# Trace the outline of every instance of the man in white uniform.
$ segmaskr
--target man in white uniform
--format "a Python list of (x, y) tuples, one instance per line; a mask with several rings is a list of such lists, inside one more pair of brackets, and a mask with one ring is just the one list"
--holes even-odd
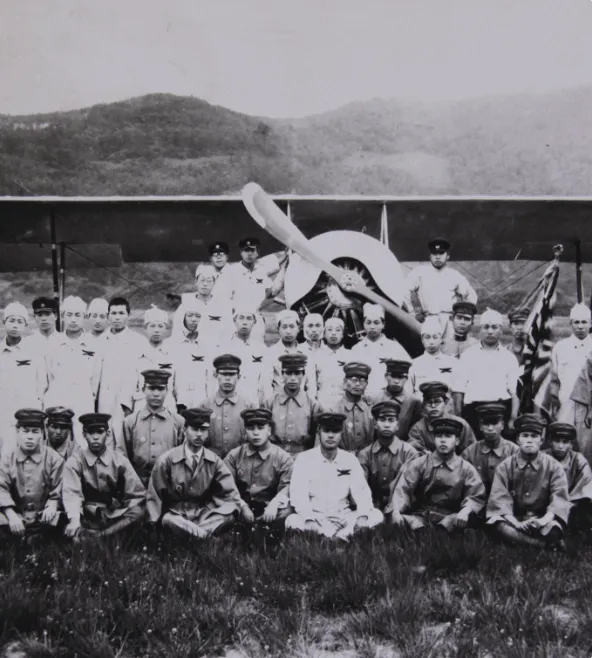
[(107, 300), (102, 298), (94, 298), (89, 304), (87, 308), (87, 318), (90, 322), (90, 327), (89, 338), (95, 342), (96, 347), (100, 349), (107, 334), (108, 320), (108, 313), (109, 309)]
[(29, 319), (28, 310), (19, 302), (12, 302), (4, 309), (4, 326), (6, 334), (0, 345), (0, 452), (9, 452), (14, 448), (16, 440), (16, 419), (14, 414), (20, 409), (26, 408), (41, 409), (43, 397), (48, 387), (48, 378), (45, 354), (32, 343), (23, 338)]
[[(434, 315), (440, 318), (444, 331), (452, 312), (453, 303), (461, 301), (469, 301), (476, 305), (477, 295), (465, 277), (457, 271), (448, 266), (451, 246), (447, 240), (439, 238), (429, 241), (428, 246), (430, 254), (430, 263), (418, 265), (409, 274), (407, 278), (407, 285), (408, 289), (404, 299), (405, 305), (418, 321), (422, 322), (427, 316)], [(414, 305), (413, 296), (418, 297)]]
[(322, 315), (315, 313), (309, 313), (304, 317), (303, 324), (303, 332), (305, 340), (303, 343), (300, 343), (300, 349), (309, 359), (314, 361), (322, 345), (322, 341), (324, 324)]
[(340, 318), (330, 318), (325, 322), (324, 333), (324, 341), (316, 354), (315, 361), (316, 377), (318, 390), (317, 399), (323, 407), (330, 408), (342, 398), (344, 391), (344, 373), (343, 369), (346, 364), (351, 361), (351, 352), (343, 346), (344, 330), (344, 321)]
[(230, 249), (227, 243), (222, 241), (218, 241), (209, 245), (210, 264), (214, 267), (216, 278), (213, 293), (216, 297), (228, 300), (231, 299), (232, 293), (231, 285), (232, 273), (232, 267), (228, 261), (229, 259)]
[(453, 369), (458, 362), (457, 358), (442, 353), (442, 342), (443, 332), (438, 318), (434, 316), (428, 316), (421, 326), (421, 339), (425, 350), (423, 354), (413, 360), (409, 372), (409, 380), (413, 388), (413, 393), (419, 396), (421, 383), (436, 381), (444, 382), (449, 388), (451, 386)]
[(552, 402), (552, 415), (557, 421), (573, 423), (575, 411), (574, 403), (570, 399), (576, 380), (586, 361), (586, 357), (592, 350), (592, 339), (590, 335), (591, 319), (591, 312), (586, 304), (579, 303), (572, 308), (570, 314), (570, 324), (572, 335), (557, 342), (553, 348), (551, 356), (551, 367), (550, 390)]
[(52, 349), (59, 345), (62, 339), (62, 333), (57, 331), (56, 326), (58, 311), (57, 302), (51, 298), (45, 297), (39, 297), (33, 300), (32, 305), (35, 320), (37, 324), (38, 330), (34, 330), (26, 339), (28, 343), (41, 350), (46, 357), (51, 353)]
[(351, 360), (360, 361), (369, 365), (371, 369), (366, 395), (372, 397), (378, 395), (384, 385), (386, 370), (386, 359), (410, 360), (409, 354), (397, 341), (389, 339), (383, 334), (385, 323), (385, 311), (382, 306), (369, 303), (363, 305), (365, 337), (356, 344), (351, 350)]
[[(358, 529), (375, 527), (383, 521), (382, 512), (373, 506), (371, 490), (365, 478), (363, 469), (355, 454), (339, 449), (345, 415), (332, 413), (324, 413), (318, 416), (320, 445), (299, 454), (295, 459), (290, 486), (290, 501), (296, 512), (286, 518), (286, 529), (309, 531), (330, 537), (348, 540)], [(356, 508), (352, 510), (352, 500)]]

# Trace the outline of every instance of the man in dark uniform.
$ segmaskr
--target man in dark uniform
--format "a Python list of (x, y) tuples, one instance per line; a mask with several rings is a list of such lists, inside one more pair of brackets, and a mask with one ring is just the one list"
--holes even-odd
[(59, 406), (46, 408), (47, 420), (47, 444), (52, 448), (65, 460), (71, 455), (75, 445), (73, 434), (73, 419), (75, 414), (72, 410)]
[(460, 301), (452, 305), (452, 331), (445, 332), (441, 349), (444, 354), (459, 358), (465, 350), (473, 345), (477, 344), (477, 339), (469, 335), (477, 312), (477, 306), (473, 303), (469, 301)]
[(525, 309), (519, 309), (508, 313), (508, 316), (510, 327), (512, 334), (512, 342), (507, 345), (507, 349), (515, 355), (520, 365), (523, 366), (523, 352), (526, 342), (525, 323), (528, 318), (529, 312)]

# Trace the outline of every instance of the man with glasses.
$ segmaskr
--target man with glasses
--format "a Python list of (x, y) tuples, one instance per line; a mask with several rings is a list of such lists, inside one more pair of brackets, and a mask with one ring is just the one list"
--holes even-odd
[(514, 420), (518, 415), (519, 402), (516, 391), (520, 368), (516, 357), (501, 345), (503, 317), (495, 310), (487, 309), (481, 318), (480, 335), (480, 342), (463, 353), (454, 372), (452, 385), (455, 414), (466, 419), (475, 432), (479, 432), (479, 421), (475, 410), (478, 405), (485, 402), (502, 402), (506, 408), (505, 420), (508, 424), (508, 429), (512, 429)]

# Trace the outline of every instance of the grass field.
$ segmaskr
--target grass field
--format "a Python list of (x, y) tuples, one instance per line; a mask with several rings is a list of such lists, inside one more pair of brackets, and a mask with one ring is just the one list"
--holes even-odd
[(568, 548), (566, 555), (496, 545), (482, 534), (451, 538), (429, 533), (420, 543), (415, 538), (398, 536), (392, 528), (385, 527), (344, 544), (313, 537), (287, 537), (274, 558), (257, 549), (245, 551), (233, 534), (193, 545), (158, 541), (141, 533), (109, 543), (53, 544), (38, 549), (4, 546), (0, 552), (0, 645), (5, 656), (104, 658), (185, 658), (205, 656), (315, 658), (393, 658), (460, 657), (465, 658), (590, 657), (592, 650), (592, 549), (582, 540)]

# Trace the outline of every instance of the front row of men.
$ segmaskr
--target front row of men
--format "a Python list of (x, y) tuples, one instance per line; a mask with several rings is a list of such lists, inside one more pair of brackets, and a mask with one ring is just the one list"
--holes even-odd
[[(51, 445), (60, 446), (55, 426), (72, 420), (60, 409), (50, 412), (51, 438), (45, 439), (47, 413), (27, 408), (16, 412), (17, 446), (0, 462), (0, 528), (15, 536), (39, 537), (42, 531), (62, 532), (75, 540), (82, 535), (113, 535), (146, 519), (164, 529), (201, 539), (218, 534), (236, 524), (241, 533), (254, 526), (268, 536), (278, 536), (286, 529), (346, 539), (362, 528), (372, 528), (384, 521), (415, 531), (431, 526), (450, 532), (482, 526), (508, 541), (541, 546), (560, 546), (566, 530), (586, 530), (592, 526), (592, 473), (586, 460), (572, 449), (576, 429), (567, 423), (553, 423), (546, 428), (548, 451), (540, 451), (546, 424), (540, 417), (527, 413), (516, 420), (517, 445), (503, 438), (504, 404), (490, 403), (478, 408), (482, 438), (458, 454), (463, 425), (458, 419), (444, 416), (433, 420), (434, 451), (421, 453), (396, 436), (400, 406), (394, 399), (373, 404), (374, 441), (356, 454), (340, 448), (346, 414), (321, 412), (316, 420), (318, 428), (317, 445), (293, 457), (271, 441), (272, 411), (261, 407), (241, 411), (247, 441), (229, 451), (224, 460), (207, 448), (212, 410), (197, 408), (183, 410), (184, 424), (169, 450), (135, 468), (110, 437), (109, 414), (91, 413), (81, 416), (85, 446), (76, 446), (65, 461)], [(149, 427), (140, 443), (154, 443)]]

